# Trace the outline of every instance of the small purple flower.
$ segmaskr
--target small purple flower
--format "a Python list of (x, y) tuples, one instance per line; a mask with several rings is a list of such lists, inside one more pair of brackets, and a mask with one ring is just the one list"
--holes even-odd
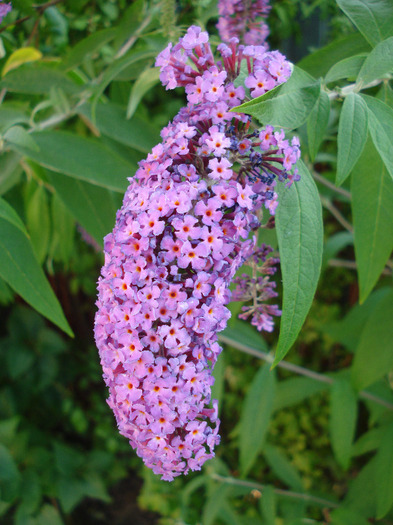
[(7, 14), (12, 10), (12, 6), (11, 3), (4, 3), (0, 2), (0, 23)]

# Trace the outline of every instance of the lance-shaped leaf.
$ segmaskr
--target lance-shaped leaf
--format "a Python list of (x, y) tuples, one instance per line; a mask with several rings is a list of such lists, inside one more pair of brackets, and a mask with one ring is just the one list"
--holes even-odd
[(337, 0), (338, 5), (351, 20), (372, 46), (374, 46), (388, 37), (393, 35), (393, 12), (391, 0)]
[(0, 198), (0, 276), (28, 303), (39, 312), (58, 326), (69, 335), (73, 335), (71, 330), (65, 318), (60, 305), (37, 260), (29, 238), (23, 225), (16, 213), (4, 200)]
[(351, 93), (345, 99), (340, 117), (338, 133), (338, 148), (337, 171), (336, 184), (340, 186), (350, 173), (359, 158), (361, 154), (367, 139), (367, 132), (368, 112), (367, 107), (361, 96)]
[(259, 369), (250, 387), (243, 405), (243, 409), (240, 422), (240, 434), (239, 438), (240, 456), (240, 465), (243, 476), (247, 474), (253, 465), (259, 453), (263, 447), (273, 408), (276, 381), (275, 376), (275, 371), (271, 371), (268, 363)]
[(393, 250), (393, 182), (371, 140), (369, 140), (360, 159), (353, 172), (351, 189), (354, 230), (355, 251), (358, 270), (360, 293), (360, 303), (364, 302), (379, 278), (383, 269)]
[(357, 396), (350, 383), (343, 379), (338, 379), (333, 382), (331, 387), (329, 428), (330, 432), (332, 447), (338, 463), (345, 469), (349, 467), (356, 424), (357, 414)]
[(381, 157), (391, 177), (393, 178), (393, 158), (392, 154), (393, 148), (393, 110), (391, 107), (380, 100), (366, 95), (362, 95), (368, 107), (368, 115), (369, 129), (373, 142)]
[(290, 187), (278, 187), (279, 197), (279, 204), (276, 215), (276, 224), (280, 255), (283, 284), (283, 304), (279, 338), (274, 365), (281, 361), (294, 343), (311, 306), (321, 270), (323, 243), (322, 209), (317, 188), (306, 166), (301, 160), (298, 165), (301, 179)]
[(155, 85), (159, 82), (160, 69), (156, 68), (149, 68), (144, 71), (138, 78), (134, 84), (131, 90), (130, 96), (127, 108), (127, 118), (130, 119), (133, 115), (139, 103), (145, 94)]
[(264, 125), (280, 126), (290, 129), (295, 129), (304, 123), (314, 106), (318, 98), (320, 91), (320, 82), (314, 79), (304, 71), (296, 66), (291, 77), (286, 83), (261, 96), (232, 109), (231, 111), (242, 112), (252, 115), (256, 118)]
[(344, 59), (333, 65), (328, 72), (325, 78), (326, 84), (339, 80), (344, 79), (355, 79), (357, 76), (367, 56), (366, 54), (360, 54), (358, 55), (352, 56)]
[(391, 423), (385, 430), (380, 447), (376, 456), (375, 477), (375, 481), (378, 488), (377, 495), (377, 519), (382, 519), (389, 511), (393, 505), (393, 423)]
[(323, 139), (328, 125), (330, 110), (330, 100), (326, 92), (321, 91), (316, 103), (308, 118), (307, 125), (307, 132), (309, 151), (312, 161), (314, 161), (319, 149), (321, 143)]
[(393, 37), (391, 37), (381, 42), (374, 48), (365, 61), (357, 77), (357, 82), (363, 86), (376, 79), (382, 78), (393, 71)]

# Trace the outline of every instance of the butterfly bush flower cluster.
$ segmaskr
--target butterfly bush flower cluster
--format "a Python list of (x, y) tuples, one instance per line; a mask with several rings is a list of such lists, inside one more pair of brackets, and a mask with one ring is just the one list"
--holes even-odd
[(6, 15), (12, 10), (12, 6), (11, 3), (6, 3), (0, 2), (0, 23)]
[(251, 45), (256, 45), (263, 44), (269, 34), (269, 29), (266, 23), (263, 22), (262, 18), (266, 18), (271, 8), (267, 0), (218, 0), (219, 21), (217, 27), (221, 40), (227, 42), (233, 37), (237, 37), (246, 44)]
[[(108, 403), (113, 410), (121, 433), (126, 436), (146, 465), (166, 481), (190, 470), (199, 470), (204, 462), (213, 456), (214, 446), (219, 442), (217, 410), (217, 402), (211, 400), (212, 370), (221, 349), (217, 341), (217, 333), (225, 328), (230, 313), (226, 306), (230, 299), (229, 285), (237, 270), (255, 251), (255, 239), (249, 239), (249, 234), (260, 226), (261, 211), (264, 206), (273, 214), (277, 204), (276, 181), (289, 184), (298, 177), (294, 166), (300, 154), (298, 141), (285, 139), (283, 132), (267, 127), (261, 131), (255, 130), (248, 115), (229, 111), (244, 101), (249, 88), (252, 97), (283, 82), (289, 77), (290, 67), (283, 56), (258, 46), (239, 46), (237, 39), (217, 47), (222, 59), (215, 62), (206, 33), (193, 25), (174, 47), (170, 45), (158, 56), (156, 65), (161, 68), (161, 81), (169, 88), (184, 86), (189, 102), (161, 132), (162, 142), (142, 161), (126, 192), (122, 208), (118, 211), (114, 230), (104, 240), (105, 262), (99, 282), (95, 334), (109, 395)], [(244, 87), (237, 80), (242, 62), (246, 64), (248, 74)], [(257, 327), (270, 329), (269, 319), (265, 318)], [(272, 296), (268, 286), (261, 285), (266, 294)]]

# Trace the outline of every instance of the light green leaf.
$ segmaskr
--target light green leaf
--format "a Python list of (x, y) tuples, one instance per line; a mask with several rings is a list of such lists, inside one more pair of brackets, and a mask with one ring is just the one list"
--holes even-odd
[(324, 80), (326, 84), (339, 80), (344, 79), (356, 79), (361, 68), (367, 56), (366, 54), (361, 54), (346, 58), (333, 65), (328, 72)]
[(357, 347), (352, 367), (352, 382), (355, 388), (359, 390), (363, 389), (370, 385), (391, 371), (393, 367), (393, 354), (392, 350), (393, 330), (393, 292), (392, 291), (385, 295), (375, 308), (367, 320)]
[(383, 102), (375, 98), (366, 95), (362, 95), (368, 106), (368, 113), (369, 129), (373, 142), (381, 157), (391, 177), (393, 178), (393, 158), (392, 154), (393, 146), (393, 109)]
[[(159, 142), (160, 138), (159, 130), (149, 122), (138, 115), (134, 115), (131, 120), (126, 119), (126, 109), (114, 103), (107, 103), (105, 104), (98, 104), (96, 108), (95, 120), (95, 124), (101, 133), (121, 143), (144, 153), (149, 153), (153, 146)], [(90, 105), (85, 104), (78, 109), (79, 113), (85, 116), (91, 121), (93, 121)]]
[(30, 234), (31, 241), (33, 246), (39, 263), (42, 264), (48, 252), (49, 241), (50, 237), (51, 223), (49, 213), (49, 206), (46, 191), (43, 185), (37, 185), (35, 189), (29, 198), (26, 207), (26, 220), (27, 228)]
[(273, 486), (266, 485), (263, 490), (261, 498), (259, 500), (259, 506), (264, 522), (263, 520), (264, 525), (276, 525), (276, 516), (277, 512), (276, 507), (276, 497)]
[(7, 105), (4, 102), (0, 107), (0, 129), (3, 131), (17, 124), (25, 123), (25, 124), (29, 122), (29, 118), (27, 114), (22, 109), (17, 106)]
[(131, 90), (130, 96), (127, 108), (127, 119), (129, 119), (133, 116), (136, 109), (139, 103), (145, 94), (155, 85), (159, 82), (160, 68), (149, 68), (144, 71), (138, 78), (134, 84)]
[(264, 456), (269, 466), (280, 480), (286, 485), (295, 491), (303, 492), (304, 488), (302, 480), (294, 466), (291, 463), (283, 452), (276, 447), (266, 444), (264, 447)]
[(294, 343), (309, 310), (312, 302), (321, 270), (323, 243), (322, 211), (318, 191), (311, 175), (303, 162), (299, 161), (299, 172), (302, 179), (288, 188), (283, 186), (277, 187), (279, 194), (279, 204), (276, 214), (276, 225), (281, 261), (281, 267), (283, 282), (283, 311), (281, 319), (280, 333), (274, 365), (281, 361)]
[(76, 44), (69, 52), (61, 66), (62, 69), (67, 70), (75, 68), (84, 62), (86, 58), (90, 57), (99, 51), (102, 47), (113, 39), (116, 35), (116, 27), (101, 30), (91, 34)]
[(374, 46), (388, 37), (393, 35), (393, 12), (391, 0), (337, 0), (338, 5), (351, 20), (372, 46)]
[(116, 208), (113, 197), (109, 191), (94, 185), (56, 173), (49, 173), (50, 180), (60, 198), (79, 224), (96, 240), (99, 245), (103, 246), (103, 238), (112, 230), (115, 223), (116, 212)]
[(338, 148), (337, 171), (336, 184), (340, 186), (351, 172), (361, 154), (367, 139), (367, 132), (368, 114), (367, 107), (362, 98), (357, 94), (351, 93), (345, 98), (340, 117), (338, 132)]
[(84, 181), (116, 191), (124, 192), (128, 184), (127, 178), (134, 174), (136, 167), (132, 165), (97, 141), (79, 136), (65, 131), (44, 131), (31, 133), (40, 148), (39, 153), (16, 146), (17, 150), (35, 161), (42, 166)]
[(357, 165), (353, 171), (351, 188), (354, 229), (355, 252), (358, 269), (360, 293), (360, 303), (363, 303), (375, 285), (383, 269), (393, 250), (393, 182), (372, 142), (369, 140)]
[(329, 388), (329, 384), (306, 377), (294, 377), (278, 382), (274, 402), (274, 411), (280, 410), (283, 408), (291, 407), (301, 403), (304, 400)]
[(325, 76), (334, 65), (342, 60), (362, 53), (366, 53), (370, 51), (370, 46), (360, 33), (356, 33), (336, 40), (324, 47), (308, 55), (299, 62), (298, 66), (316, 78)]
[(39, 151), (38, 146), (30, 134), (21, 126), (16, 125), (9, 128), (4, 135), (4, 139), (8, 142), (12, 144), (18, 145), (25, 148), (34, 150), (35, 151)]
[(22, 47), (22, 48), (15, 50), (8, 58), (2, 70), (2, 76), (4, 76), (10, 71), (19, 67), (25, 63), (36, 61), (42, 58), (42, 53), (37, 49), (33, 47)]
[(361, 84), (361, 88), (376, 79), (384, 78), (387, 74), (393, 72), (393, 36), (376, 45), (365, 61), (357, 77), (357, 83)]
[(239, 449), (240, 447), (240, 467), (243, 476), (247, 475), (254, 463), (258, 455), (263, 448), (273, 408), (276, 381), (275, 376), (275, 372), (270, 370), (269, 364), (265, 364), (258, 371), (253, 380), (244, 402), (240, 422)]
[(393, 505), (393, 426), (393, 422), (385, 429), (385, 433), (382, 439), (381, 445), (376, 456), (375, 475), (375, 481), (378, 488), (377, 493), (377, 519), (382, 519), (389, 511)]
[[(0, 275), (14, 290), (18, 294), (35, 309), (58, 326), (69, 335), (72, 336), (72, 332), (65, 318), (60, 305), (41, 268), (38, 263), (28, 236), (18, 224), (19, 221), (11, 220), (1, 213), (0, 218)], [(0, 206), (0, 209), (5, 209), (5, 207)], [(0, 203), (5, 203), (1, 199)]]
[(341, 465), (344, 470), (348, 469), (350, 461), (353, 441), (355, 432), (357, 416), (357, 396), (349, 382), (343, 379), (336, 379), (331, 386), (330, 409), (329, 429), (333, 451), (337, 461)]
[(272, 98), (270, 92), (232, 109), (231, 111), (241, 112), (252, 115), (256, 118), (264, 125), (270, 125), (283, 127), (289, 129), (295, 129), (304, 123), (312, 110), (318, 98), (320, 91), (320, 81), (315, 80), (299, 68), (295, 67), (291, 77), (286, 83), (279, 87)]
[(307, 132), (309, 151), (311, 160), (314, 161), (319, 149), (320, 145), (323, 140), (328, 124), (330, 112), (330, 99), (325, 91), (321, 91), (316, 103), (309, 116), (307, 122)]
[(79, 86), (75, 83), (66, 75), (62, 71), (39, 64), (26, 64), (15, 70), (11, 71), (4, 77), (0, 83), (0, 88), (4, 88), (12, 92), (27, 94), (40, 94), (47, 95), (52, 87), (62, 88), (66, 94), (75, 94), (81, 91), (84, 86)]

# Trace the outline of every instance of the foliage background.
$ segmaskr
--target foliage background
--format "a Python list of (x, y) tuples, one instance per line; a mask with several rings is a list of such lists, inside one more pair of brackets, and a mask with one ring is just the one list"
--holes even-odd
[[(0, 339), (0, 511), (2, 523), (22, 525), (101, 523), (223, 524), (297, 525), (303, 523), (331, 523), (336, 525), (393, 524), (393, 483), (392, 302), (393, 195), (391, 153), (393, 132), (391, 76), (393, 69), (393, 4), (390, 0), (321, 2), (276, 0), (269, 18), (271, 44), (312, 77), (294, 87), (294, 104), (304, 107), (305, 118), (289, 126), (301, 137), (304, 164), (316, 181), (324, 211), (324, 246), (321, 275), (311, 310), (291, 352), (272, 372), (270, 367), (279, 332), (263, 337), (236, 317), (241, 305), (232, 304), (233, 316), (221, 339), (225, 347), (216, 368), (215, 396), (220, 400), (222, 441), (215, 460), (208, 462), (203, 471), (168, 484), (147, 471), (115, 428), (114, 419), (105, 402), (106, 394), (92, 334), (96, 281), (102, 261), (102, 237), (111, 229), (129, 177), (159, 138), (159, 131), (185, 102), (180, 93), (165, 92), (152, 65), (158, 52), (192, 23), (199, 23), (216, 36), (216, 1), (71, 0), (34, 4), (29, 0), (13, 0), (14, 9), (1, 24), (0, 128), (2, 153), (0, 159)], [(282, 126), (292, 106), (283, 104), (272, 116)], [(261, 240), (277, 247), (275, 230), (264, 230)], [(322, 77), (307, 106), (303, 90)], [(271, 103), (262, 100), (256, 111), (267, 124), (266, 109)]]

